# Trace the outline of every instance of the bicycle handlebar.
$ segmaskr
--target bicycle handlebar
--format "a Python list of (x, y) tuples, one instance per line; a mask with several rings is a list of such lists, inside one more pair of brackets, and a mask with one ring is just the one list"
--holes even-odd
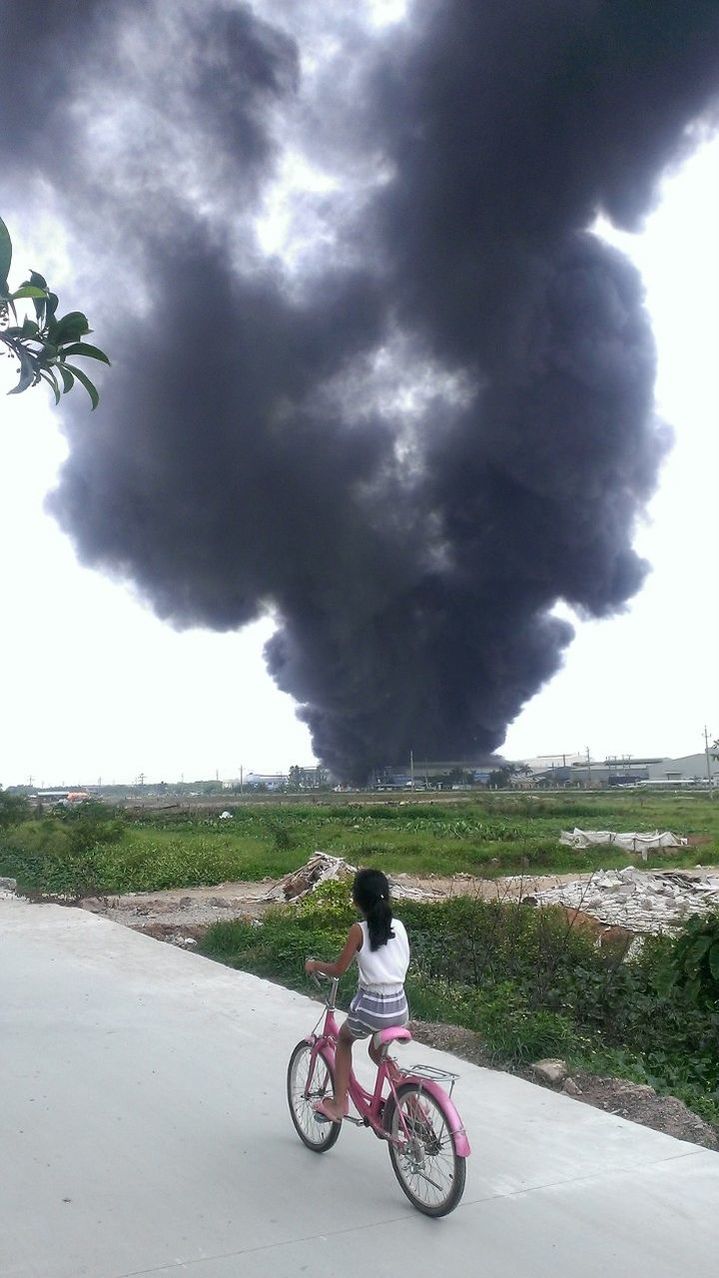
[(309, 974), (316, 985), (318, 989), (322, 990), (322, 981), (329, 983), (331, 987), (329, 991), (323, 991), (325, 998), (324, 1000), (328, 1007), (334, 1007), (336, 1000), (337, 988), (339, 983), (338, 978), (333, 978), (321, 972), (313, 972)]

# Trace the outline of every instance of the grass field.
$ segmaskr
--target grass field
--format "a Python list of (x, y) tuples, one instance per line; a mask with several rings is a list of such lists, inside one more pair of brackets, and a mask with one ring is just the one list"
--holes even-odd
[(606, 846), (579, 853), (558, 844), (560, 830), (578, 826), (618, 831), (668, 829), (693, 840), (688, 848), (648, 856), (647, 866), (711, 864), (719, 860), (719, 801), (702, 795), (584, 794), (533, 796), (498, 793), (445, 802), (440, 799), (411, 802), (394, 798), (379, 804), (348, 803), (238, 804), (231, 822), (217, 817), (146, 812), (138, 817), (119, 814), (111, 821), (106, 810), (32, 818), (0, 831), (0, 874), (16, 877), (22, 886), (41, 892), (79, 894), (150, 890), (276, 877), (303, 864), (316, 848), (342, 856), (354, 864), (375, 865), (390, 873), (449, 875), (462, 872), (491, 877), (519, 873), (579, 872), (625, 865), (631, 858)]

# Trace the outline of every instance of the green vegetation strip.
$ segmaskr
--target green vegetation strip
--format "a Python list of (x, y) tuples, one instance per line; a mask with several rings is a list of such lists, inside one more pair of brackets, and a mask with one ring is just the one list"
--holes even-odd
[(719, 802), (697, 795), (557, 795), (487, 794), (461, 802), (306, 804), (273, 807), (270, 803), (237, 805), (230, 821), (214, 816), (147, 814), (137, 817), (94, 804), (51, 814), (37, 813), (0, 790), (0, 874), (15, 877), (23, 889), (70, 897), (216, 884), (227, 881), (277, 877), (302, 865), (316, 848), (342, 856), (354, 864), (375, 865), (390, 873), (451, 875), (462, 872), (492, 877), (506, 874), (580, 872), (626, 865), (627, 854), (605, 846), (580, 852), (559, 845), (560, 830), (577, 826), (612, 830), (668, 829), (703, 840), (698, 845), (650, 855), (646, 866), (712, 864), (719, 845)]
[[(514, 1068), (543, 1057), (562, 1056), (573, 1068), (632, 1079), (680, 1097), (694, 1112), (719, 1124), (719, 917), (690, 923), (680, 939), (650, 938), (636, 960), (622, 962), (623, 951), (601, 951), (568, 923), (567, 915), (557, 908), (536, 910), (521, 905), (456, 898), (440, 903), (402, 902), (398, 911), (411, 934), (412, 960), (407, 986), (413, 1017), (463, 1026), (478, 1032), (495, 1062)], [(277, 907), (259, 921), (216, 924), (204, 937), (200, 950), (210, 958), (307, 991), (302, 965), (306, 956), (332, 958), (339, 951), (354, 916), (346, 884), (328, 884), (294, 907)], [(341, 980), (340, 1003), (346, 1007), (357, 982), (352, 970)]]

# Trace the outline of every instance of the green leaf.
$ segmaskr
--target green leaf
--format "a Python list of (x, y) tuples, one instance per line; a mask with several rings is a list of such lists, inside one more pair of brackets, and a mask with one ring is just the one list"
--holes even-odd
[(46, 279), (39, 273), (32, 270), (30, 272), (30, 278), (29, 282), (34, 285), (36, 285), (43, 289), (43, 291), (47, 292), (48, 287)]
[(46, 299), (46, 291), (38, 286), (28, 284), (24, 284), (11, 295), (14, 300), (29, 299), (29, 298)]
[(66, 364), (65, 367), (70, 370), (81, 384), (85, 387), (91, 399), (93, 412), (99, 402), (99, 394), (95, 386), (82, 370), (73, 365)]
[(690, 947), (685, 959), (685, 965), (687, 972), (694, 973), (698, 968), (702, 960), (709, 950), (712, 943), (712, 938), (705, 936), (700, 936)]
[(28, 318), (25, 318), (21, 330), (21, 336), (26, 338), (31, 337), (37, 338), (39, 331), (38, 324)]
[(6, 281), (9, 274), (12, 258), (12, 244), (9, 232), (3, 220), (0, 217), (0, 281)]
[(40, 370), (40, 377), (50, 384), (54, 392), (56, 406), (60, 401), (60, 390), (56, 379), (52, 371)]
[(669, 961), (665, 961), (658, 969), (655, 976), (655, 986), (658, 993), (665, 996), (676, 986), (678, 979), (678, 974), (675, 966)]
[(87, 343), (77, 342), (63, 348), (63, 355), (80, 355), (98, 360), (110, 366), (110, 361), (106, 354), (96, 347)]
[(709, 952), (709, 966), (711, 974), (714, 980), (719, 982), (719, 941), (715, 941), (712, 946)]
[(53, 339), (58, 346), (70, 342), (74, 342), (90, 331), (86, 315), (79, 312), (70, 312), (57, 321), (57, 328), (54, 334)]
[(29, 353), (22, 348), (17, 352), (20, 363), (20, 377), (18, 383), (8, 394), (16, 394), (21, 393), (29, 387), (35, 380), (36, 370), (34, 361)]
[(67, 393), (71, 389), (74, 384), (74, 379), (73, 375), (63, 364), (59, 364), (58, 367), (63, 383), (64, 388), (63, 393)]
[(47, 296), (47, 313), (48, 317), (55, 315), (59, 301), (58, 297), (54, 292), (49, 292)]
[(701, 983), (700, 979), (697, 975), (685, 985), (684, 992), (687, 1002), (693, 1005), (697, 1005), (701, 990)]

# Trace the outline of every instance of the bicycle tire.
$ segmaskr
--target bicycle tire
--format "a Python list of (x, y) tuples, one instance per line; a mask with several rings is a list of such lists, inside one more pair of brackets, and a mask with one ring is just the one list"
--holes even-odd
[[(388, 1099), (385, 1114), (385, 1128), (391, 1137), (388, 1146), (393, 1171), (405, 1195), (418, 1211), (433, 1218), (443, 1217), (455, 1209), (462, 1198), (466, 1181), (466, 1158), (457, 1154), (447, 1118), (438, 1100), (417, 1084), (409, 1082), (397, 1088), (397, 1097), (410, 1137), (406, 1139), (394, 1097)], [(440, 1189), (434, 1196), (429, 1189), (423, 1193), (419, 1191), (422, 1184)], [(405, 1140), (405, 1149), (396, 1143)]]
[(318, 1121), (313, 1112), (313, 1105), (327, 1095), (334, 1095), (334, 1076), (331, 1068), (321, 1055), (317, 1056), (315, 1065), (316, 1077), (313, 1081), (312, 1093), (308, 1096), (304, 1096), (309, 1070), (312, 1046), (304, 1039), (295, 1046), (289, 1060), (287, 1072), (287, 1097), (292, 1121), (296, 1131), (305, 1146), (316, 1153), (324, 1153), (333, 1147), (339, 1136), (342, 1124)]

